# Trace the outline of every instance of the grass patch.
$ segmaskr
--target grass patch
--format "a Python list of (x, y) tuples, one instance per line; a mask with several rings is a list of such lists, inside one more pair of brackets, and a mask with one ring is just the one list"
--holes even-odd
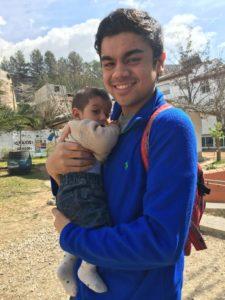
[(7, 170), (1, 171), (0, 174), (1, 185), (0, 194), (0, 203), (13, 201), (15, 203), (19, 201), (23, 198), (29, 198), (34, 194), (48, 189), (43, 182), (49, 178), (45, 170), (45, 159), (41, 158), (42, 159), (36, 159), (35, 157), (31, 172), (29, 174), (9, 176)]
[(225, 209), (206, 209), (205, 212), (206, 214), (215, 216), (220, 217), (221, 217), (225, 218)]
[(217, 161), (213, 163), (216, 165), (218, 165), (225, 164), (225, 160), (220, 160), (222, 161)]
[(222, 167), (225, 166), (225, 160), (220, 160), (222, 161), (216, 161), (206, 166), (206, 170), (217, 169)]
[(32, 164), (36, 165), (39, 164), (43, 164), (43, 166), (46, 162), (47, 157), (39, 157), (41, 158), (36, 157), (34, 158), (32, 158)]
[(0, 161), (0, 168), (7, 167), (7, 162), (5, 161)]

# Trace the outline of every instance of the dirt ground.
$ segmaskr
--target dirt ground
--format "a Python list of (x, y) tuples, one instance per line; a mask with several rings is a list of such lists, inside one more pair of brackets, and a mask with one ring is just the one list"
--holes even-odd
[[(58, 264), (62, 256), (62, 252), (59, 247), (58, 242), (58, 236), (53, 227), (53, 221), (51, 213), (51, 206), (47, 205), (47, 200), (51, 197), (49, 189), (43, 183), (43, 188), (32, 195), (32, 199), (27, 207), (20, 205), (20, 213), (15, 213), (15, 208), (3, 203), (0, 208), (0, 300), (15, 300), (19, 299), (46, 300), (52, 299), (59, 300), (64, 300), (68, 299), (58, 282), (55, 273)], [(206, 240), (208, 245), (208, 249), (199, 253), (194, 251), (192, 255), (186, 259), (184, 287), (184, 300), (220, 300), (225, 299), (225, 240), (220, 239), (206, 235)]]

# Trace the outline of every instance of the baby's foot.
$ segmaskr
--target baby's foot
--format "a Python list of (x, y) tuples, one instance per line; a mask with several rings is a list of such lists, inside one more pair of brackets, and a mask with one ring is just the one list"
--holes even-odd
[(96, 292), (97, 293), (103, 293), (107, 291), (107, 288), (105, 284), (99, 275), (96, 270), (96, 266), (95, 266), (84, 261), (82, 261), (82, 263), (78, 271), (78, 276), (81, 281), (92, 290)]
[(75, 257), (69, 254), (66, 254), (63, 261), (57, 270), (57, 275), (59, 279), (62, 284), (64, 289), (69, 296), (71, 296), (75, 297), (77, 292), (77, 288), (73, 275), (73, 267), (75, 259)]

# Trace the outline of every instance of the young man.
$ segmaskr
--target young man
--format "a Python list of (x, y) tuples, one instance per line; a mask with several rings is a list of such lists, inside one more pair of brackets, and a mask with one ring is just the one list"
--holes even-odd
[[(160, 113), (153, 122), (149, 139), (149, 159), (150, 165), (146, 173), (143, 164), (141, 154), (141, 139), (148, 120), (154, 111), (165, 103), (163, 95), (155, 86), (158, 77), (163, 70), (164, 57), (161, 27), (154, 19), (144, 12), (132, 9), (119, 9), (112, 13), (100, 23), (96, 37), (95, 47), (100, 56), (102, 67), (104, 84), (109, 93), (113, 95), (117, 102), (112, 115), (113, 119), (119, 119), (122, 129), (122, 133), (117, 144), (105, 163), (103, 173), (104, 183), (113, 226), (96, 229), (85, 229), (74, 225), (54, 208), (55, 226), (60, 234), (60, 245), (64, 250), (98, 266), (98, 272), (108, 287), (108, 291), (100, 295), (91, 291), (79, 282), (79, 291), (76, 299), (133, 300), (176, 300), (181, 299), (184, 260), (183, 249), (187, 235), (196, 188), (197, 160), (196, 142), (193, 127), (188, 117), (182, 112), (174, 108), (168, 109)], [(57, 174), (86, 169), (91, 163), (91, 156), (77, 147), (72, 147), (67, 143), (60, 144), (47, 163), (47, 169), (54, 178)]]

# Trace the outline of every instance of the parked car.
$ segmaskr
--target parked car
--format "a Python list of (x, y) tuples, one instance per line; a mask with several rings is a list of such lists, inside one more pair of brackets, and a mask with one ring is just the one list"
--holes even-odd
[(20, 174), (29, 173), (31, 170), (32, 165), (32, 161), (31, 156), (29, 151), (25, 151), (21, 150), (19, 151), (10, 151), (8, 157), (7, 162), (8, 172), (10, 175), (15, 174)]

